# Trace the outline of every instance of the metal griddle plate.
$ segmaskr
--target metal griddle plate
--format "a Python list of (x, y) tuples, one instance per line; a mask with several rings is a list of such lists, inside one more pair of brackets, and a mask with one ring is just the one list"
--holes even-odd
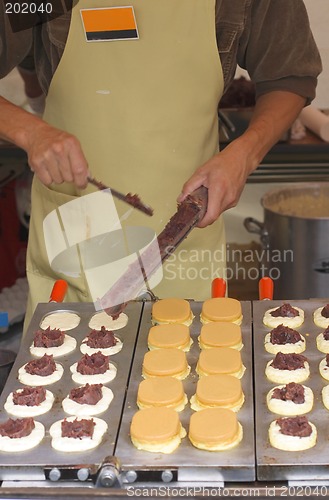
[(54, 359), (64, 367), (64, 373), (61, 380), (44, 388), (53, 392), (55, 399), (53, 408), (46, 414), (34, 418), (44, 424), (46, 431), (45, 439), (35, 448), (26, 452), (14, 453), (8, 453), (0, 452), (0, 479), (29, 480), (43, 480), (52, 467), (62, 468), (62, 479), (76, 479), (78, 468), (89, 468), (91, 474), (97, 470), (105, 458), (113, 455), (123, 404), (136, 337), (140, 320), (142, 307), (142, 303), (130, 303), (125, 310), (128, 316), (128, 324), (124, 328), (115, 331), (115, 335), (124, 343), (121, 351), (111, 357), (111, 362), (116, 365), (118, 371), (115, 379), (106, 385), (113, 391), (114, 397), (107, 411), (96, 416), (108, 422), (108, 430), (101, 444), (94, 450), (81, 453), (70, 453), (58, 452), (51, 447), (51, 439), (49, 433), (49, 428), (52, 423), (67, 416), (62, 409), (61, 402), (73, 387), (78, 387), (71, 378), (70, 366), (82, 357), (79, 347), (81, 342), (91, 330), (88, 326), (89, 320), (95, 313), (94, 304), (82, 303), (60, 304), (48, 303), (38, 305), (26, 334), (22, 340), (19, 352), (0, 399), (0, 422), (5, 421), (9, 416), (4, 409), (4, 404), (10, 392), (23, 387), (17, 379), (18, 369), (33, 358), (29, 351), (35, 331), (39, 328), (40, 323), (47, 314), (56, 311), (68, 311), (77, 313), (81, 319), (80, 323), (76, 328), (67, 331), (68, 335), (73, 336), (77, 341), (77, 348), (71, 353)]
[[(151, 325), (151, 303), (145, 303), (142, 321), (125, 406), (124, 413), (115, 452), (121, 463), (123, 471), (133, 470), (137, 472), (137, 481), (148, 481), (152, 477), (157, 477), (161, 481), (161, 471), (168, 469), (174, 472), (174, 479), (191, 482), (200, 481), (202, 467), (202, 481), (251, 481), (255, 479), (254, 432), (252, 378), (252, 348), (250, 303), (242, 302), (243, 317), (242, 334), (244, 347), (241, 352), (243, 362), (246, 367), (245, 373), (242, 379), (242, 385), (246, 400), (242, 408), (237, 414), (244, 431), (243, 441), (234, 449), (224, 452), (210, 452), (199, 450), (192, 446), (187, 436), (182, 441), (178, 449), (171, 454), (152, 453), (137, 450), (131, 443), (129, 434), (131, 420), (134, 414), (138, 409), (136, 403), (138, 386), (142, 380), (142, 362), (147, 349), (147, 338)], [(185, 390), (189, 400), (195, 392), (198, 377), (195, 370), (200, 351), (197, 340), (202, 325), (199, 320), (202, 303), (191, 301), (191, 307), (195, 317), (190, 328), (193, 345), (187, 355), (188, 362), (191, 367), (191, 373), (183, 382)], [(183, 426), (188, 432), (189, 420), (192, 412), (189, 403), (179, 415)]]
[(317, 444), (311, 449), (301, 452), (295, 452), (281, 451), (270, 446), (268, 435), (268, 429), (271, 422), (281, 415), (272, 414), (268, 409), (266, 403), (266, 396), (269, 390), (278, 384), (270, 382), (264, 375), (266, 363), (275, 357), (266, 352), (264, 346), (264, 337), (271, 329), (265, 326), (262, 321), (264, 313), (269, 309), (281, 306), (284, 301), (262, 301), (253, 303), (254, 331), (255, 386), (256, 422), (256, 438), (257, 476), (258, 480), (321, 480), (329, 478), (329, 413), (322, 404), (321, 390), (327, 383), (319, 373), (319, 363), (326, 356), (316, 349), (316, 336), (324, 330), (315, 325), (313, 321), (313, 311), (319, 307), (324, 306), (329, 302), (324, 300), (311, 301), (293, 300), (284, 302), (302, 308), (305, 313), (305, 319), (303, 325), (297, 329), (306, 339), (306, 349), (302, 354), (308, 358), (310, 366), (310, 377), (302, 384), (311, 388), (314, 394), (314, 405), (312, 411), (306, 415), (312, 423), (316, 426), (318, 434)]

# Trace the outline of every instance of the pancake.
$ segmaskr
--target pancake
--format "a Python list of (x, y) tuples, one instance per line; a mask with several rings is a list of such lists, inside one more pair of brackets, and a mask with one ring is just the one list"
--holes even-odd
[(76, 313), (64, 311), (58, 311), (49, 314), (43, 318), (39, 326), (44, 330), (48, 328), (53, 329), (58, 329), (66, 331), (76, 328), (80, 322), (80, 316)]
[(241, 327), (235, 323), (225, 322), (211, 322), (202, 326), (199, 338), (199, 344), (201, 349), (205, 349), (217, 347), (229, 347), (240, 350), (243, 346), (242, 341), (241, 331)]
[(310, 373), (309, 364), (306, 357), (300, 354), (291, 353), (285, 354), (280, 352), (276, 354), (275, 358), (267, 363), (265, 371), (265, 374), (270, 381), (279, 384), (286, 384), (291, 382), (300, 383), (304, 382), (309, 377)]
[(242, 314), (241, 303), (236, 299), (224, 297), (218, 297), (209, 299), (203, 302), (201, 311), (200, 320), (202, 324), (206, 324), (210, 322), (232, 322), (240, 325), (243, 318)]
[[(96, 448), (101, 443), (103, 436), (107, 430), (108, 427), (106, 422), (96, 417), (91, 418), (95, 424), (92, 437), (75, 438), (73, 437), (62, 437), (62, 432), (61, 425), (64, 419), (57, 421), (50, 426), (49, 433), (52, 439), (51, 445), (54, 449), (63, 452), (80, 452), (90, 450)], [(74, 416), (65, 418), (65, 420), (71, 422), (78, 418)]]
[(137, 406), (141, 409), (152, 407), (164, 407), (171, 408), (177, 411), (182, 411), (187, 403), (187, 397), (184, 391), (183, 385), (181, 381), (173, 377), (152, 377), (144, 380), (139, 384), (137, 396)]
[(167, 299), (162, 299), (155, 302), (152, 307), (152, 325), (170, 324), (175, 323), (183, 324), (187, 326), (191, 325), (194, 317), (192, 312), (188, 301), (183, 299), (173, 298), (165, 298)]
[(278, 352), (287, 353), (300, 353), (304, 351), (306, 347), (306, 342), (304, 337), (299, 332), (281, 324), (273, 329), (265, 336), (264, 345), (266, 351), (272, 354), (277, 354)]
[(325, 407), (325, 408), (329, 410), (329, 385), (326, 385), (322, 390), (322, 397), (323, 403)]
[(327, 354), (328, 352), (329, 354), (329, 328), (326, 328), (324, 331), (317, 335), (316, 340), (317, 349), (322, 352)]
[(329, 380), (329, 354), (327, 354), (325, 358), (322, 360), (321, 361), (319, 365), (319, 370), (321, 375), (325, 380)]
[(244, 375), (245, 368), (242, 363), (240, 352), (235, 349), (222, 347), (224, 348), (214, 348), (203, 350), (201, 351), (197, 365), (196, 370), (199, 376), (208, 375), (214, 375), (223, 374), (232, 375), (240, 379)]
[(151, 351), (153, 349), (164, 348), (176, 348), (181, 349), (185, 352), (189, 351), (190, 347), (192, 344), (192, 340), (190, 336), (189, 327), (183, 324), (160, 324), (162, 325), (153, 326), (150, 330), (148, 336), (148, 347)]
[[(103, 354), (107, 356), (111, 356), (121, 351), (123, 346), (123, 342), (116, 336), (114, 336), (115, 344), (115, 345), (108, 347), (90, 347), (87, 342), (88, 342), (90, 333), (89, 334), (89, 335), (83, 339), (83, 340), (80, 345), (80, 351), (84, 354), (88, 353), (87, 354), (91, 355), (97, 352), (101, 352)], [(101, 332), (101, 330), (97, 330), (96, 332)], [(91, 334), (95, 332), (94, 329), (91, 333)]]
[(143, 362), (142, 374), (144, 378), (151, 377), (158, 377), (171, 376), (183, 380), (190, 374), (190, 368), (187, 363), (186, 355), (181, 349), (169, 348), (167, 349), (157, 349), (147, 352), (144, 357)]
[(64, 372), (64, 369), (62, 365), (56, 362), (56, 369), (52, 374), (45, 376), (36, 375), (28, 373), (25, 369), (26, 364), (19, 368), (18, 373), (18, 379), (22, 384), (30, 386), (43, 386), (50, 385), (60, 380)]
[(43, 439), (45, 435), (45, 429), (43, 424), (34, 420), (34, 427), (30, 434), (22, 437), (14, 438), (8, 436), (4, 436), (0, 435), (0, 451), (7, 452), (20, 452), (24, 451), (29, 450), (36, 447)]
[(78, 362), (77, 362), (70, 366), (70, 370), (72, 374), (72, 380), (79, 384), (95, 384), (99, 383), (106, 384), (112, 381), (116, 376), (117, 372), (117, 368), (113, 363), (109, 363), (109, 368), (104, 373), (92, 374), (83, 374), (78, 372), (77, 369)]
[[(316, 444), (317, 436), (317, 430), (313, 423), (309, 422), (306, 416), (297, 416), (295, 417), (284, 417), (271, 422), (269, 429), (269, 439), (272, 446), (278, 449), (286, 451), (301, 451), (306, 450), (312, 447)], [(287, 434), (282, 425), (286, 426), (288, 421), (291, 422), (291, 430), (298, 430), (298, 434), (295, 435)]]
[(192, 415), (190, 419), (189, 438), (193, 446), (203, 450), (214, 451), (221, 451), (228, 450), (238, 445), (242, 439), (243, 435), (242, 425), (237, 421), (236, 413), (228, 409), (216, 408), (208, 408), (197, 412)]
[[(10, 414), (20, 418), (27, 417), (33, 417), (47, 413), (52, 407), (54, 400), (54, 396), (50, 391), (46, 390), (46, 399), (39, 404), (30, 406), (27, 405), (15, 404), (13, 398), (13, 391), (9, 394), (6, 401), (4, 405), (4, 409)], [(24, 389), (18, 389), (17, 392), (22, 392)]]
[(95, 405), (89, 404), (81, 404), (69, 398), (69, 395), (63, 399), (62, 404), (63, 409), (67, 414), (82, 417), (98, 415), (102, 413), (107, 410), (114, 397), (112, 390), (104, 386), (101, 388), (102, 393), (102, 397)]
[(239, 379), (231, 375), (208, 375), (210, 376), (201, 377), (198, 382), (195, 395), (193, 395), (190, 401), (192, 410), (198, 411), (207, 408), (215, 407), (228, 408), (236, 412), (240, 409), (244, 402), (244, 395), (242, 391), (241, 382)]
[(118, 330), (123, 328), (127, 325), (128, 321), (128, 316), (124, 313), (120, 313), (119, 318), (114, 319), (104, 311), (100, 311), (102, 312), (98, 312), (92, 316), (88, 324), (89, 328), (92, 330), (101, 330), (102, 327), (104, 327), (108, 330), (115, 331), (113, 330)]
[(186, 436), (186, 432), (180, 422), (177, 412), (170, 408), (163, 407), (159, 408), (149, 408), (140, 410), (133, 416), (130, 428), (130, 434), (132, 442), (137, 449), (142, 450), (167, 454), (172, 453), (180, 444), (182, 438)]
[[(272, 388), (268, 393), (266, 399), (269, 410), (273, 413), (286, 416), (302, 415), (311, 411), (313, 407), (314, 398), (312, 390), (308, 387), (294, 383), (290, 383), (286, 385), (282, 385)], [(272, 397), (276, 395), (280, 397)]]
[[(272, 308), (266, 311), (263, 318), (263, 323), (267, 326), (271, 328), (275, 328), (282, 324), (283, 325), (292, 328), (297, 328), (303, 324), (304, 320), (304, 312), (301, 308), (288, 304), (284, 304), (279, 307)], [(272, 313), (276, 314), (274, 317)], [(290, 314), (292, 316), (286, 316)]]
[(325, 305), (327, 306), (322, 306), (316, 309), (313, 314), (313, 318), (314, 322), (318, 327), (326, 329), (329, 325), (329, 304)]
[(33, 342), (30, 347), (30, 353), (34, 356), (41, 357), (45, 354), (51, 355), (52, 354), (54, 358), (62, 356), (71, 352), (75, 350), (77, 344), (76, 339), (69, 335), (65, 335), (63, 344), (57, 347), (35, 347)]

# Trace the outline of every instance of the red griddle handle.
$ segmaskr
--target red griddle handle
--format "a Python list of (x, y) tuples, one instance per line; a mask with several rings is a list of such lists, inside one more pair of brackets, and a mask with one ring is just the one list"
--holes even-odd
[(55, 282), (50, 296), (49, 302), (61, 302), (63, 301), (67, 291), (68, 285), (66, 281), (61, 279)]
[(211, 294), (212, 298), (223, 297), (225, 297), (226, 291), (226, 281), (222, 278), (215, 278), (212, 282), (212, 287)]
[(268, 277), (264, 277), (260, 279), (259, 284), (259, 300), (273, 300), (273, 291), (274, 287), (272, 279)]

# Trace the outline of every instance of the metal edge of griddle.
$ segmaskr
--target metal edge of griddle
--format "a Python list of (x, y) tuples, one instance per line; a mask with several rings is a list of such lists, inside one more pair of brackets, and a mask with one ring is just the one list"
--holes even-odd
[[(329, 480), (328, 452), (329, 448), (329, 428), (327, 424), (329, 417), (329, 413), (322, 404), (321, 391), (324, 386), (329, 383), (324, 380), (319, 373), (318, 363), (326, 356), (316, 349), (315, 337), (324, 330), (314, 324), (312, 314), (316, 308), (326, 305), (328, 300), (317, 299), (313, 300), (253, 301), (254, 355), (256, 360), (254, 381), (255, 387), (255, 417), (256, 439), (256, 454), (257, 480), (262, 481), (305, 481), (309, 480), (316, 481)], [(310, 421), (314, 423), (317, 429), (317, 444), (308, 450), (299, 452), (283, 451), (274, 448), (269, 444), (268, 429), (270, 422), (281, 416), (269, 411), (266, 404), (266, 394), (273, 387), (280, 385), (269, 381), (264, 374), (267, 362), (273, 359), (275, 355), (266, 352), (264, 345), (264, 337), (271, 329), (263, 325), (263, 316), (266, 310), (281, 306), (283, 302), (299, 307), (305, 311), (305, 319), (301, 327), (295, 329), (306, 338), (306, 349), (302, 354), (308, 358), (310, 366), (310, 377), (302, 384), (311, 388), (314, 394), (314, 405), (312, 411), (306, 414)]]
[[(224, 481), (243, 481), (247, 482), (255, 480), (254, 418), (253, 412), (252, 357), (251, 302), (241, 302), (244, 318), (241, 326), (244, 346), (241, 352), (246, 371), (242, 379), (242, 386), (246, 399), (243, 407), (238, 413), (238, 418), (242, 425), (244, 432), (244, 438), (238, 447), (226, 452), (209, 452), (196, 449), (190, 443), (187, 436), (183, 439), (180, 447), (171, 454), (151, 453), (138, 450), (131, 443), (129, 433), (132, 416), (137, 411), (136, 398), (139, 383), (144, 379), (141, 377), (143, 356), (147, 351), (147, 337), (151, 324), (151, 304), (146, 303), (144, 307), (140, 331), (129, 384), (122, 422), (120, 428), (115, 453), (120, 463), (123, 476), (122, 481), (124, 488), (136, 482), (162, 484), (167, 482), (173, 484), (182, 484), (191, 481), (192, 485), (197, 484), (198, 476), (202, 477), (201, 482), (211, 481), (218, 484)], [(187, 360), (191, 367), (191, 373), (183, 383), (188, 399), (194, 394), (198, 377), (194, 370), (200, 351), (197, 340), (202, 325), (199, 320), (202, 303), (191, 301), (191, 307), (195, 317), (190, 329), (193, 345), (187, 355)], [(181, 421), (187, 432), (189, 419), (192, 412), (188, 403), (186, 407), (180, 414)]]
[(69, 392), (71, 388), (80, 386), (72, 381), (69, 367), (83, 355), (79, 349), (79, 344), (91, 330), (88, 326), (88, 319), (96, 312), (93, 303), (47, 303), (38, 305), (26, 333), (22, 339), (19, 351), (0, 398), (0, 421), (4, 421), (11, 416), (4, 410), (4, 404), (9, 393), (25, 386), (19, 382), (17, 377), (18, 369), (28, 361), (35, 358), (28, 352), (33, 340), (33, 334), (38, 328), (43, 317), (50, 313), (62, 311), (77, 313), (81, 319), (80, 324), (75, 328), (66, 332), (77, 339), (77, 348), (73, 352), (54, 359), (65, 366), (64, 373), (61, 380), (45, 388), (53, 392), (55, 396), (55, 400), (52, 410), (44, 415), (36, 416), (35, 420), (39, 421), (45, 425), (46, 435), (40, 445), (28, 451), (20, 453), (8, 453), (0, 452), (0, 480), (15, 480), (40, 481), (44, 480), (61, 481), (73, 480), (86, 485), (91, 481), (96, 482), (100, 470), (110, 464), (114, 467), (118, 464), (114, 454), (114, 449), (117, 437), (126, 393), (138, 328), (141, 318), (143, 302), (130, 302), (125, 311), (128, 316), (128, 324), (120, 330), (115, 330), (115, 334), (123, 341), (122, 351), (110, 357), (118, 369), (116, 379), (105, 385), (113, 390), (114, 398), (108, 410), (97, 416), (108, 423), (109, 428), (102, 442), (96, 449), (86, 452), (68, 453), (58, 452), (51, 447), (50, 441), (49, 428), (52, 423), (67, 416), (61, 408), (61, 401)]

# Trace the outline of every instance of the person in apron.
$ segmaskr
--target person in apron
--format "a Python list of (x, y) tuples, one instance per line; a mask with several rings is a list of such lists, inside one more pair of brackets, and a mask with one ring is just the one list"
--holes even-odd
[[(64, 278), (69, 282), (66, 301), (91, 301), (85, 277), (60, 276), (49, 265), (43, 233), (43, 221), (54, 209), (93, 190), (86, 183), (87, 168), (93, 177), (124, 193), (137, 192), (144, 201), (155, 209), (155, 216), (147, 219), (135, 211), (121, 225), (149, 225), (158, 235), (176, 210), (176, 198), (180, 191), (179, 202), (202, 184), (209, 189), (208, 210), (198, 229), (193, 230), (164, 267), (164, 278), (154, 291), (158, 297), (174, 296), (204, 300), (210, 296), (211, 280), (225, 273), (225, 240), (223, 222), (219, 213), (235, 204), (249, 174), (300, 112), (306, 101), (305, 97), (289, 92), (273, 92), (259, 98), (254, 117), (246, 134), (218, 155), (218, 126), (217, 109), (223, 90), (223, 74), (216, 40), (215, 21), (215, 0), (157, 0), (146, 0), (129, 2), (135, 14), (128, 24), (120, 24), (123, 31), (129, 30), (129, 39), (114, 36), (110, 27), (102, 27), (104, 39), (93, 41), (93, 23), (98, 9), (125, 7), (124, 1), (98, 0), (96, 9), (92, 0), (81, 0), (73, 7), (70, 27), (63, 54), (50, 84), (44, 117), (45, 123), (39, 122), (27, 140), (23, 129), (17, 142), (29, 151), (29, 162), (36, 172), (32, 188), (32, 208), (27, 259), (27, 273), (30, 291), (26, 320), (27, 325), (37, 303), (47, 301), (55, 279)], [(40, 150), (47, 152), (42, 161), (37, 162)], [(118, 204), (119, 214), (126, 210)], [(57, 155), (52, 162), (51, 155), (54, 151)]]

